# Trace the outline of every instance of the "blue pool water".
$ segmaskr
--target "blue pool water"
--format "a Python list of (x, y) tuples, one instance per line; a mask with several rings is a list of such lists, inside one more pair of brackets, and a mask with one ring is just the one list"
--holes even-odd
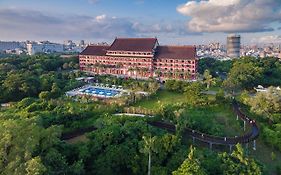
[(115, 96), (121, 92), (117, 90), (105, 89), (101, 88), (89, 87), (88, 87), (88, 88), (81, 90), (78, 91), (91, 95), (99, 95), (107, 97), (111, 97)]

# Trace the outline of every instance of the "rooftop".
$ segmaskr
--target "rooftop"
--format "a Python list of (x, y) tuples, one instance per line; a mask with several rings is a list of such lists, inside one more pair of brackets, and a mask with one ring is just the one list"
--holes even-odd
[(79, 54), (82, 55), (88, 55), (105, 56), (108, 51), (123, 51), (144, 52), (152, 52), (156, 45), (155, 53), (154, 57), (157, 59), (158, 58), (182, 59), (195, 59), (196, 57), (196, 46), (159, 46), (156, 38), (116, 38), (112, 44), (111, 46), (104, 46), (94, 45), (86, 47), (86, 49)]
[(116, 38), (108, 50), (111, 51), (134, 51), (147, 52), (151, 52), (153, 49), (156, 43), (158, 42), (156, 38)]
[(105, 55), (107, 50), (110, 46), (93, 45), (92, 45), (88, 46), (79, 54), (84, 55), (90, 55), (103, 56)]
[(194, 46), (158, 46), (157, 48), (155, 57), (158, 58), (168, 58), (185, 59), (195, 59), (196, 55), (196, 47)]

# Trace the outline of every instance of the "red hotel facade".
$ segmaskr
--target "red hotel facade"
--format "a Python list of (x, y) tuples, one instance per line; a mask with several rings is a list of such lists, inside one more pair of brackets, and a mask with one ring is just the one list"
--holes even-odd
[(163, 80), (168, 79), (195, 79), (198, 65), (198, 60), (196, 57), (196, 50), (195, 46), (160, 46), (156, 38), (116, 38), (110, 46), (105, 46), (91, 45), (86, 47), (79, 55), (79, 59), (80, 69), (83, 71), (95, 74), (107, 74), (125, 77), (142, 78), (148, 78), (150, 77), (159, 78)]

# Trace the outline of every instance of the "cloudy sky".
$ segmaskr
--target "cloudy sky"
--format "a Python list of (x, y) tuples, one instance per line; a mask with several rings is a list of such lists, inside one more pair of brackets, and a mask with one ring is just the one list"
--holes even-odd
[(92, 42), (98, 42), (105, 41), (110, 42), (116, 37), (155, 37), (159, 38), (160, 44), (206, 44), (210, 42), (220, 42), (225, 43), (227, 34), (232, 33), (240, 33), (244, 44), (261, 43), (281, 43), (281, 0), (43, 0), (0, 0), (0, 40), (49, 40), (59, 42), (69, 39), (76, 41), (82, 39)]

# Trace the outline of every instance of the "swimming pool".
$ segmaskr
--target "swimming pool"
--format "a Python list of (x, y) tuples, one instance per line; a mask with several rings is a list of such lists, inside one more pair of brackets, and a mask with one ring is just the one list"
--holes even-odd
[(101, 97), (113, 97), (118, 95), (122, 92), (121, 91), (112, 89), (104, 88), (92, 87), (88, 87), (86, 88), (81, 89), (80, 88), (79, 93), (90, 95)]

